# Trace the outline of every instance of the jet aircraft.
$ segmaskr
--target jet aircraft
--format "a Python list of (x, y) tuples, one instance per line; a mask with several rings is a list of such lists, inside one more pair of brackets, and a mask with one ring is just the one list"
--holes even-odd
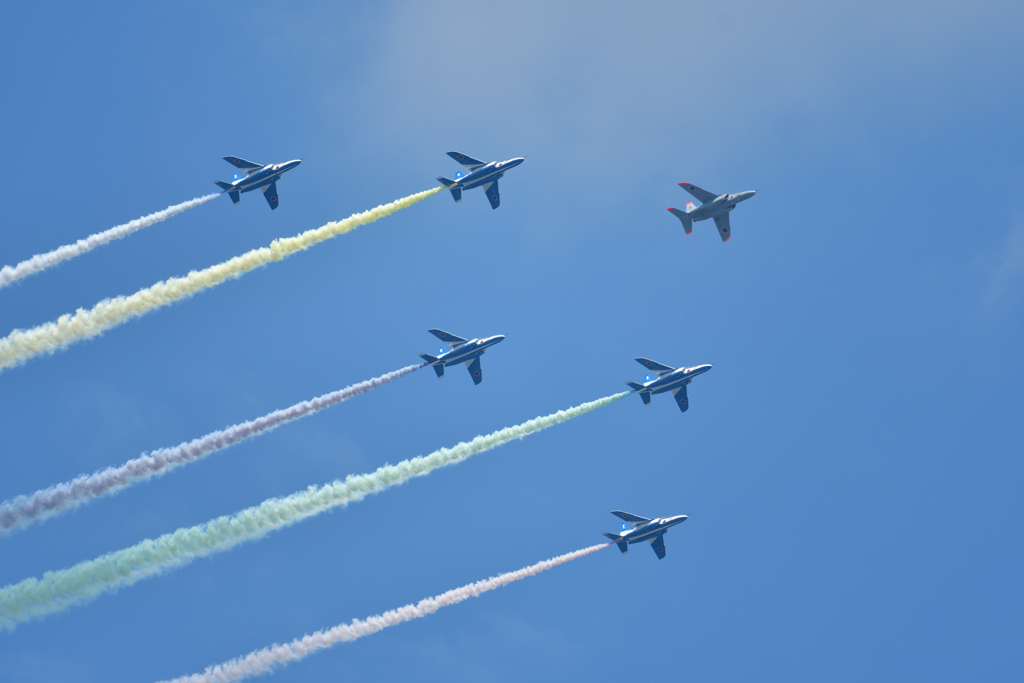
[(627, 512), (619, 511), (612, 511), (612, 514), (623, 520), (619, 534), (606, 532), (602, 534), (616, 543), (623, 555), (627, 553), (629, 544), (638, 543), (645, 540), (649, 541), (659, 560), (665, 557), (664, 535), (670, 528), (687, 520), (686, 514), (667, 518), (649, 519), (637, 516)]
[(293, 160), (279, 164), (261, 165), (237, 157), (229, 156), (224, 159), (247, 174), (240, 178), (236, 173), (232, 183), (217, 181), (214, 182), (230, 196), (234, 204), (238, 204), (240, 200), (240, 194), (257, 189), (261, 189), (271, 209), (276, 209), (279, 203), (276, 183), (284, 173), (298, 166), (302, 160)]
[(430, 329), (429, 332), (451, 347), (449, 351), (439, 347), (438, 356), (419, 354), (425, 361), (432, 366), (439, 378), (444, 378), (444, 367), (464, 362), (475, 384), (479, 384), (482, 380), (482, 372), (480, 358), (488, 348), (504, 340), (505, 335), (498, 335), (485, 338), (468, 340), (439, 329)]
[(499, 207), (500, 201), (498, 179), (504, 176), (506, 171), (519, 165), (526, 159), (516, 158), (500, 162), (493, 161), (486, 163), (453, 150), (447, 154), (462, 165), (469, 171), (464, 177), (460, 171), (453, 180), (443, 177), (436, 178), (440, 183), (450, 189), (456, 203), (461, 201), (462, 191), (479, 187), (483, 187), (493, 210)]
[(689, 368), (683, 367), (677, 369), (656, 362), (646, 358), (641, 357), (634, 360), (654, 372), (658, 376), (654, 378), (649, 374), (645, 377), (645, 383), (626, 382), (634, 391), (638, 392), (645, 405), (650, 403), (652, 394), (672, 391), (676, 399), (677, 405), (683, 413), (688, 409), (687, 386), (695, 377), (711, 369), (712, 365), (707, 364)]
[(728, 194), (716, 195), (687, 182), (682, 182), (678, 185), (688, 192), (701, 202), (701, 206), (695, 206), (691, 201), (687, 203), (685, 211), (670, 206), (667, 210), (681, 220), (686, 234), (691, 234), (694, 221), (700, 221), (713, 218), (723, 242), (728, 241), (731, 236), (729, 213), (735, 208), (737, 204), (754, 196), (756, 191), (747, 191), (734, 194)]

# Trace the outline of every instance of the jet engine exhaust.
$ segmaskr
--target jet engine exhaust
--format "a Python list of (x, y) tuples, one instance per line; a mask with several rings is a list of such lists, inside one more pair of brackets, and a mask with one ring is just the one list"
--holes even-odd
[(198, 206), (218, 197), (220, 193), (213, 193), (171, 206), (163, 210), (147, 215), (80, 240), (70, 245), (64, 245), (50, 252), (35, 255), (15, 266), (5, 266), (0, 269), (0, 288), (56, 265), (64, 261), (86, 253), (97, 247), (112, 241), (123, 238), (139, 230), (165, 220), (177, 214)]
[(409, 366), (273, 412), (250, 421), (234, 425), (172, 448), (159, 449), (131, 460), (118, 467), (112, 467), (40, 490), (29, 496), (22, 496), (0, 503), (0, 536), (74, 508), (100, 496), (114, 494), (127, 487), (165, 473), (174, 468), (199, 459), (239, 442), (369, 391), (422, 368), (425, 364)]
[(180, 677), (163, 683), (222, 683), (264, 674), (326, 648), (376, 633), (388, 627), (429, 615), (444, 607), (455, 605), (463, 601), (598, 551), (611, 544), (600, 544), (555, 557), (524, 568), (451, 590), (431, 598), (425, 598), (414, 605), (409, 604), (366, 619), (359, 619), (308, 635), (283, 645), (277, 644), (207, 668), (203, 673)]
[(490, 433), (426, 455), (404, 460), (394, 465), (385, 465), (368, 474), (355, 475), (281, 498), (274, 498), (230, 516), (223, 516), (203, 524), (178, 530), (64, 569), (45, 573), (41, 579), (31, 578), (0, 588), (0, 629), (13, 629), (18, 623), (62, 611), (70, 606), (89, 602), (104, 594), (133, 584), (138, 581), (190, 563), (195, 559), (217, 553), (338, 507), (343, 507), (445, 466), (459, 463), (474, 455), (567, 421), (619, 400), (632, 392), (625, 391)]
[(92, 337), (127, 321), (220, 284), (231, 278), (237, 278), (256, 268), (284, 258), (330, 238), (343, 234), (409, 207), (445, 189), (440, 187), (417, 193), (337, 222), (331, 222), (293, 237), (274, 240), (269, 247), (258, 248), (224, 262), (187, 275), (159, 282), (132, 295), (103, 300), (89, 310), (79, 309), (73, 314), (65, 314), (55, 321), (26, 330), (15, 330), (0, 340), (0, 370), (21, 364), (39, 354), (50, 353), (83, 339)]

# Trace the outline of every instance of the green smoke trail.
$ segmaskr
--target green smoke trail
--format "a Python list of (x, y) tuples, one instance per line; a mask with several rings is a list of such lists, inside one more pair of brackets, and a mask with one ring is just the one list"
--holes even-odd
[(59, 571), (46, 572), (41, 579), (30, 578), (0, 589), (0, 628), (11, 629), (21, 622), (61, 611), (73, 605), (89, 602), (106, 593), (187, 564), (196, 558), (227, 550), (241, 543), (260, 538), (268, 533), (337, 507), (342, 507), (445, 466), (461, 462), (474, 455), (567, 421), (626, 397), (630, 391), (617, 394), (496, 431), (430, 454), (383, 466), (372, 473), (355, 475), (282, 498), (274, 498), (230, 516), (224, 516), (200, 525), (179, 530)]

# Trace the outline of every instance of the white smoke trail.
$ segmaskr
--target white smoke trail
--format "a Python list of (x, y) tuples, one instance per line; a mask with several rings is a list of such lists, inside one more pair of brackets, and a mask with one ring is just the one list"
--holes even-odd
[(65, 314), (56, 321), (25, 330), (15, 330), (0, 340), (0, 370), (20, 364), (39, 354), (52, 353), (79, 340), (95, 336), (130, 319), (190, 296), (204, 289), (213, 287), (231, 278), (236, 278), (256, 268), (281, 259), (332, 237), (349, 232), (421, 201), (445, 188), (441, 186), (403, 198), (337, 222), (333, 222), (293, 237), (274, 240), (269, 247), (260, 248), (200, 271), (192, 271), (187, 276), (159, 282), (130, 296), (121, 296), (101, 301), (90, 310), (78, 309), (75, 314)]
[(143, 481), (246, 439), (366, 392), (420, 369), (426, 365), (412, 365), (401, 369), (277, 411), (251, 421), (235, 425), (172, 448), (160, 449), (131, 460), (118, 467), (113, 467), (38, 491), (30, 496), (19, 496), (13, 500), (0, 503), (0, 535), (19, 529), (80, 505), (102, 495), (113, 494), (130, 485)]
[(274, 669), (302, 659), (320, 650), (376, 633), (388, 627), (432, 614), (440, 609), (504, 586), (608, 547), (611, 543), (593, 546), (546, 560), (530, 566), (458, 588), (434, 597), (365, 619), (359, 619), (308, 635), (284, 645), (274, 645), (208, 668), (203, 673), (180, 677), (163, 683), (223, 683), (268, 673)]
[(64, 245), (50, 252), (36, 255), (13, 266), (0, 267), (0, 288), (20, 279), (56, 265), (63, 261), (83, 254), (111, 241), (123, 238), (139, 230), (165, 220), (177, 214), (205, 203), (219, 196), (219, 193), (213, 193), (178, 204), (170, 206), (163, 210), (147, 215), (80, 240), (70, 245)]
[(631, 392), (623, 392), (541, 417), (422, 456), (383, 466), (369, 474), (355, 475), (282, 498), (274, 498), (230, 516), (224, 516), (190, 528), (183, 528), (154, 540), (148, 539), (129, 548), (107, 554), (62, 570), (45, 573), (41, 579), (31, 578), (0, 588), (0, 629), (11, 629), (18, 623), (64, 610), (70, 606), (92, 601), (102, 594), (133, 584), (137, 581), (189, 563), (196, 558), (227, 550), (243, 542), (258, 539), (270, 532), (338, 507), (342, 507), (445, 466), (455, 464), (477, 454), (579, 416), (627, 396)]

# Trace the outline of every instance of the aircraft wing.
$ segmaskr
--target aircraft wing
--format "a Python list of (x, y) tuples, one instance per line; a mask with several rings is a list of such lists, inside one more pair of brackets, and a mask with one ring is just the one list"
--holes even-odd
[(686, 384), (673, 391), (678, 406), (682, 412), (686, 412), (688, 409), (688, 398)]
[(644, 524), (650, 521), (650, 519), (641, 517), (624, 511), (612, 511), (612, 514), (620, 518), (635, 527), (639, 525)]
[(714, 216), (714, 220), (723, 242), (728, 241), (731, 235), (729, 213), (725, 213)]
[(262, 188), (265, 197), (269, 205), (272, 210), (277, 208), (279, 203), (276, 185), (276, 181)]
[(236, 157), (228, 156), (223, 159), (237, 168), (248, 173), (262, 169), (263, 165), (259, 164)]
[(634, 359), (647, 369), (656, 372), (660, 377), (675, 370), (673, 367), (661, 364), (655, 361), (642, 357)]
[(705, 203), (713, 200), (719, 196), (687, 182), (682, 182), (678, 185), (688, 192), (702, 203)]
[(498, 181), (496, 180), (483, 186), (485, 192), (491, 205), (492, 209), (496, 209), (500, 204), (500, 198)]
[(473, 171), (485, 165), (486, 163), (456, 151), (446, 153), (452, 158), (469, 170)]
[(482, 370), (479, 356), (471, 361), (466, 361), (466, 365), (475, 384), (479, 384), (482, 380)]
[(651, 546), (659, 559), (663, 559), (666, 555), (664, 541), (664, 535), (662, 534), (650, 539)]
[(467, 339), (452, 334), (439, 329), (430, 329), (429, 332), (447, 344), (454, 348), (455, 348), (467, 342)]

